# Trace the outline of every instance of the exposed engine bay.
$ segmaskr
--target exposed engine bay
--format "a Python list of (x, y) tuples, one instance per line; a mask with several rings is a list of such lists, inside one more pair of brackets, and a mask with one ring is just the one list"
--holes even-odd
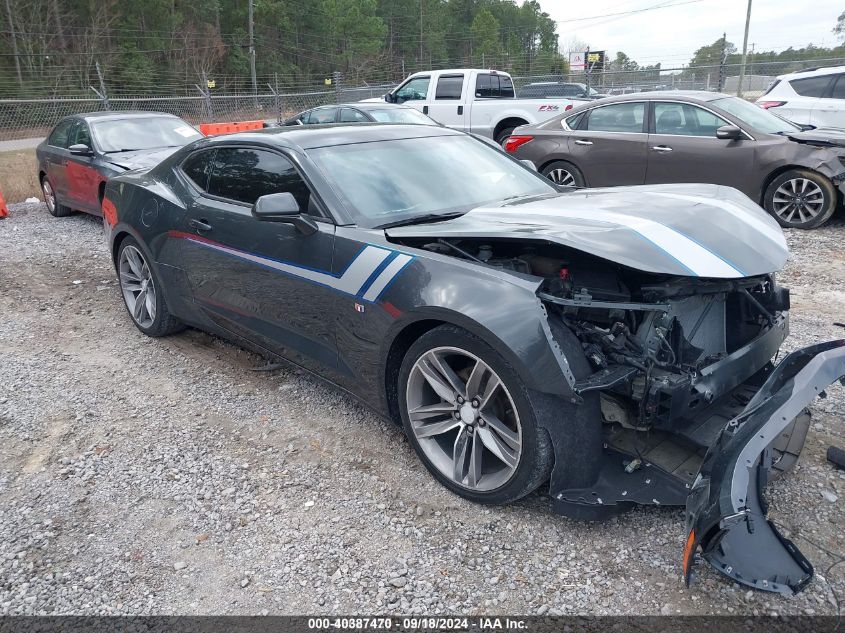
[(723, 394), (726, 385), (715, 385), (705, 379), (708, 369), (783, 321), (782, 313), (789, 309), (789, 291), (778, 286), (773, 274), (734, 280), (712, 280), (645, 273), (557, 245), (473, 240), (448, 241), (443, 239), (421, 246), (427, 250), (459, 256), (514, 273), (544, 278), (538, 295), (545, 305), (551, 320), (557, 320), (576, 335), (595, 374), (577, 385), (578, 392), (602, 390), (602, 411), (606, 422), (637, 430), (670, 429), (676, 420), (684, 419)]

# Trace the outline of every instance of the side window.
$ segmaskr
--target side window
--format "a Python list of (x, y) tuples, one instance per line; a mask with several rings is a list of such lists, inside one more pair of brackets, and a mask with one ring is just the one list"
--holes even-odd
[(838, 99), (845, 99), (845, 74), (840, 74), (837, 79), (832, 91), (831, 98)]
[[(490, 74), (478, 74), (476, 81), (475, 96), (478, 98), (499, 98), (506, 97), (510, 98), (514, 97), (514, 88), (512, 80), (508, 77)], [(533, 91), (533, 87), (527, 86), (521, 90), (521, 96), (525, 98), (534, 96)]]
[(586, 129), (592, 131), (619, 132), (637, 133), (643, 131), (643, 123), (645, 108), (645, 102), (627, 102), (598, 107), (589, 112)]
[(79, 121), (72, 136), (69, 140), (68, 145), (83, 144), (92, 149), (92, 144), (90, 132), (88, 125), (83, 121)]
[[(492, 76), (489, 74), (478, 74), (476, 79), (475, 96), (478, 98), (489, 98), (493, 96), (491, 82)], [(498, 80), (497, 82), (496, 91), (498, 94)]]
[(69, 133), (75, 122), (72, 118), (59, 123), (50, 135), (48, 140), (48, 144), (55, 147), (66, 148), (69, 146)]
[(350, 108), (342, 108), (341, 111), (340, 122), (367, 122), (370, 120), (365, 114), (358, 110)]
[(715, 137), (716, 128), (730, 124), (723, 119), (701, 108), (688, 104), (659, 102), (654, 104), (655, 133), (658, 134)]
[(462, 88), (464, 79), (464, 75), (442, 75), (438, 79), (435, 96), (435, 100), (456, 100), (461, 98)]
[(564, 120), (565, 124), (570, 130), (574, 130), (578, 129), (581, 122), (586, 113), (582, 112)]
[(308, 123), (311, 124), (321, 124), (334, 123), (336, 120), (337, 108), (331, 107), (326, 108), (319, 108), (311, 111)]
[(213, 195), (251, 205), (261, 196), (274, 193), (289, 192), (293, 194), (304, 213), (309, 209), (310, 192), (306, 184), (288, 159), (276, 153), (248, 148), (234, 148), (224, 147), (218, 149), (214, 158), (208, 192)]
[(430, 77), (424, 76), (412, 79), (402, 86), (395, 94), (398, 103), (411, 100), (426, 100), (428, 89), (430, 81)]
[(304, 113), (296, 119), (304, 125), (306, 125), (310, 123), (310, 116), (311, 118), (312, 111), (308, 111)]
[(499, 76), (499, 98), (513, 98), (515, 94), (513, 82), (511, 78), (503, 76)]
[(210, 173), (215, 151), (214, 149), (200, 151), (190, 155), (185, 159), (181, 165), (181, 170), (201, 191), (207, 191), (208, 185), (208, 178)]
[(831, 75), (818, 76), (792, 80), (789, 82), (797, 94), (808, 97), (822, 97), (831, 80)]

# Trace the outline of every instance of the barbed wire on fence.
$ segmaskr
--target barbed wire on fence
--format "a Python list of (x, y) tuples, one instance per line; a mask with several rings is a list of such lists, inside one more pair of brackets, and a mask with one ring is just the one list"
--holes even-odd
[[(204, 122), (260, 119), (281, 121), (303, 110), (326, 104), (358, 101), (383, 95), (397, 84), (397, 79), (413, 72), (432, 69), (432, 65), (423, 64), (420, 68), (407, 65), (398, 76), (393, 73), (375, 83), (355, 84), (338, 72), (328, 76), (319, 75), (297, 79), (278, 73), (258, 77), (258, 90), (253, 94), (250, 77), (236, 76), (204, 77), (198, 81), (189, 78), (185, 83), (175, 81), (157, 85), (155, 95), (145, 86), (130, 86), (110, 83), (107, 69), (101, 82), (95, 70), (86, 90), (62, 92), (54, 78), (44, 76), (43, 98), (22, 98), (0, 91), (0, 139), (9, 140), (44, 136), (63, 116), (107, 109), (118, 111), (135, 110), (157, 111), (176, 115), (195, 125)], [(813, 66), (845, 65), (845, 57), (803, 61), (787, 61), (755, 62), (747, 65), (743, 86), (738, 86), (739, 64), (720, 64), (663, 68), (616, 69), (611, 65), (604, 71), (591, 73), (589, 85), (599, 92), (614, 94), (660, 89), (722, 91), (752, 99), (760, 97), (778, 75)], [(585, 75), (581, 72), (514, 76), (516, 91), (530, 83), (549, 82), (587, 83)]]

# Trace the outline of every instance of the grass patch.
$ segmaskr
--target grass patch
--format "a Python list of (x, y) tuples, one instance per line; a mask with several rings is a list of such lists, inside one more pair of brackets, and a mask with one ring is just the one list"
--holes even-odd
[(38, 182), (35, 148), (0, 152), (0, 189), (7, 203), (20, 202), (31, 196), (41, 198), (40, 186)]

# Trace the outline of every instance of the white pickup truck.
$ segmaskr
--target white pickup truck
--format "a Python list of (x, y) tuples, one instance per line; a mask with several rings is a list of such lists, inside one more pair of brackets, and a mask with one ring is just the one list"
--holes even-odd
[[(541, 122), (584, 102), (586, 100), (564, 98), (516, 99), (512, 77), (507, 73), (493, 70), (471, 69), (450, 69), (415, 73), (382, 98), (389, 103), (401, 103), (419, 110), (443, 125), (491, 138), (501, 144), (517, 126)], [(377, 101), (382, 99), (369, 99), (365, 101)]]

